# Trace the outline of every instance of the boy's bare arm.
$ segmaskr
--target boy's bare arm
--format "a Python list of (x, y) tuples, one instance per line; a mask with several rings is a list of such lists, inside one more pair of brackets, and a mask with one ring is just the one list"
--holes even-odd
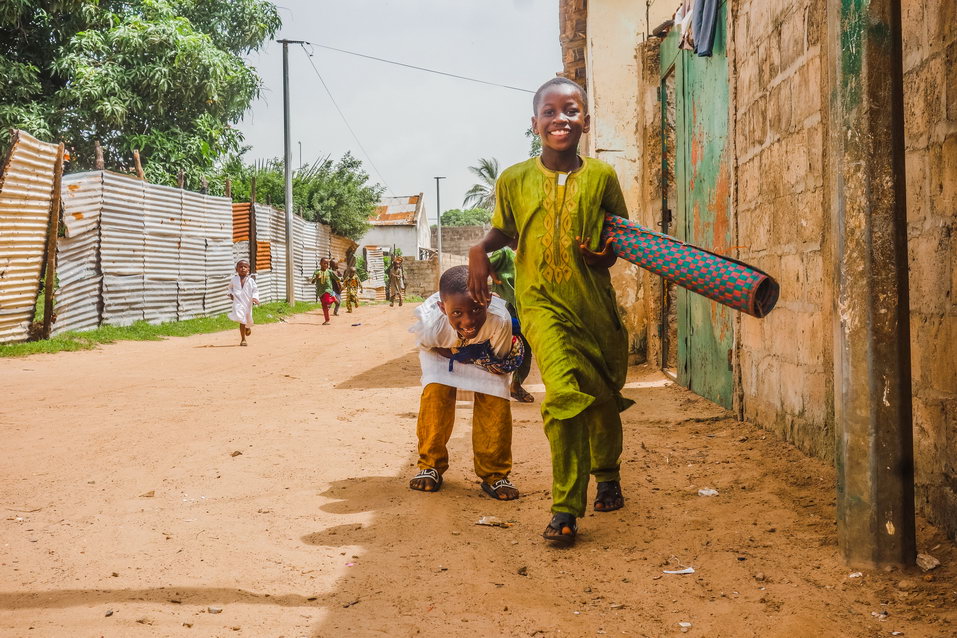
[(515, 240), (496, 228), (492, 228), (483, 239), (469, 250), (468, 261), (468, 290), (471, 297), (477, 302), (487, 304), (491, 301), (491, 295), (489, 290), (488, 279), (490, 275), (496, 283), (500, 283), (495, 272), (492, 268), (487, 254), (508, 245)]

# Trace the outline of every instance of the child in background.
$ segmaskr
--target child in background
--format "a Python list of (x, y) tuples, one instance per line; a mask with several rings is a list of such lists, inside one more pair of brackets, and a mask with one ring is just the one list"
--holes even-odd
[(496, 500), (512, 500), (519, 497), (519, 492), (508, 478), (512, 466), (511, 449), (512, 422), (509, 398), (509, 375), (522, 361), (522, 342), (512, 336), (512, 323), (503, 300), (497, 297), (488, 304), (475, 302), (467, 292), (468, 271), (464, 265), (447, 270), (440, 279), (440, 289), (415, 310), (420, 321), (410, 330), (416, 334), (422, 369), (422, 392), (417, 426), (419, 470), (408, 486), (414, 490), (434, 492), (439, 490), (449, 463), (447, 446), (454, 423), (457, 389), (474, 392), (472, 439), (475, 472), (482, 480), (481, 489)]
[(335, 276), (334, 272), (329, 267), (329, 260), (326, 258), (321, 258), (319, 269), (315, 271), (311, 281), (316, 287), (316, 293), (322, 306), (324, 317), (324, 321), (322, 325), (329, 325), (330, 321), (329, 308), (336, 303), (336, 299), (333, 284)]
[(484, 303), (490, 298), (488, 280), (494, 273), (487, 254), (517, 241), (515, 293), (521, 328), (533, 348), (546, 390), (542, 408), (545, 432), (550, 444), (553, 473), (551, 519), (542, 535), (547, 541), (566, 546), (575, 542), (578, 518), (584, 514), (590, 472), (598, 480), (594, 510), (604, 512), (620, 509), (624, 503), (620, 485), (620, 457), (622, 449), (622, 426), (619, 412), (633, 403), (620, 395), (627, 371), (627, 337), (621, 322), (608, 270), (617, 258), (609, 243), (599, 246), (605, 212), (627, 218), (628, 212), (614, 168), (596, 159), (579, 157), (576, 145), (590, 125), (585, 92), (576, 83), (557, 77), (540, 86), (533, 99), (532, 128), (542, 141), (542, 155), (506, 169), (496, 182), (496, 206), (489, 234), (469, 252), (469, 292), (476, 301)]
[(514, 283), (515, 275), (515, 252), (507, 246), (492, 253), (489, 257), (491, 266), (496, 274), (498, 280), (493, 282), (491, 290), (506, 301), (508, 311), (518, 325), (517, 336), (523, 341), (524, 349), (524, 360), (521, 366), (513, 372), (510, 393), (512, 398), (519, 402), (528, 403), (534, 402), (534, 397), (523, 387), (523, 383), (528, 376), (531, 368), (532, 358), (531, 346), (521, 332), (516, 306)]
[(338, 312), (342, 301), (342, 273), (336, 260), (330, 260), (329, 267), (333, 274), (333, 293), (336, 299), (334, 306), (333, 316), (338, 316)]
[(239, 328), (241, 335), (240, 346), (247, 346), (246, 336), (251, 335), (251, 327), (253, 323), (252, 307), (259, 304), (258, 289), (256, 282), (250, 274), (250, 266), (248, 261), (240, 260), (235, 266), (236, 274), (231, 277), (228, 289), (229, 297), (232, 301), (232, 309), (228, 315), (229, 319), (239, 322)]

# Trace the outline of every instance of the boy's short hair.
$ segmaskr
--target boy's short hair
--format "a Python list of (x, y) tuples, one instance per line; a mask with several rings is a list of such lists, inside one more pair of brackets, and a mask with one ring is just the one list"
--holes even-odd
[(235, 265), (237, 266), (241, 264), (245, 264), (249, 267), (250, 263), (247, 259), (241, 259), (237, 261)]
[(450, 294), (468, 294), (468, 267), (464, 265), (451, 267), (440, 277), (439, 288), (440, 297), (443, 298)]
[(587, 113), (588, 107), (588, 103), (587, 94), (583, 87), (577, 83), (565, 77), (556, 77), (547, 81), (538, 88), (533, 97), (533, 114), (537, 116), (537, 110), (543, 94), (548, 87), (559, 85), (568, 85), (577, 89), (580, 93), (582, 98), (582, 102)]

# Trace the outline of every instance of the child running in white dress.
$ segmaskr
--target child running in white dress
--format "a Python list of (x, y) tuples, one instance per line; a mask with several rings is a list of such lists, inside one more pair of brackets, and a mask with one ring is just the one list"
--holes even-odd
[(258, 287), (250, 272), (250, 264), (245, 260), (240, 260), (236, 265), (236, 274), (232, 276), (229, 285), (229, 297), (232, 301), (232, 310), (228, 315), (229, 319), (239, 322), (240, 326), (241, 339), (240, 346), (247, 346), (246, 337), (251, 334), (251, 327), (253, 323), (252, 307), (259, 304)]

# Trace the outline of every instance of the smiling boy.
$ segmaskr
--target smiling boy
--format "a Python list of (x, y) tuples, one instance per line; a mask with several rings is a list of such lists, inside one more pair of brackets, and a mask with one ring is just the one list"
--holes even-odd
[(428, 492), (439, 491), (449, 465), (448, 444), (454, 423), (457, 390), (473, 391), (474, 395), (472, 437), (475, 473), (482, 479), (482, 490), (497, 500), (514, 500), (520, 493), (508, 479), (512, 464), (511, 451), (512, 422), (509, 399), (510, 373), (522, 362), (523, 350), (521, 342), (513, 337), (511, 318), (502, 299), (495, 296), (488, 304), (475, 302), (467, 292), (468, 271), (464, 265), (447, 270), (440, 279), (440, 290), (424, 302), (416, 311), (419, 321), (411, 330), (416, 335), (419, 348), (423, 387), (417, 425), (419, 471), (409, 484), (411, 489)]
[(625, 201), (614, 169), (602, 161), (577, 155), (577, 144), (590, 125), (586, 96), (580, 86), (562, 77), (544, 83), (534, 95), (532, 128), (542, 141), (542, 155), (504, 170), (496, 185), (496, 207), (489, 234), (469, 252), (469, 292), (479, 303), (489, 299), (488, 277), (493, 274), (487, 253), (517, 241), (515, 288), (516, 303), (522, 330), (536, 355), (546, 392), (541, 409), (552, 458), (552, 518), (542, 536), (558, 545), (572, 545), (577, 533), (577, 518), (584, 515), (589, 472), (598, 480), (595, 511), (612, 511), (624, 505), (620, 484), (620, 457), (622, 449), (622, 428), (619, 412), (632, 403), (620, 396), (627, 370), (627, 337), (620, 320), (608, 269), (617, 259), (610, 245), (598, 246), (605, 212), (628, 218)]

